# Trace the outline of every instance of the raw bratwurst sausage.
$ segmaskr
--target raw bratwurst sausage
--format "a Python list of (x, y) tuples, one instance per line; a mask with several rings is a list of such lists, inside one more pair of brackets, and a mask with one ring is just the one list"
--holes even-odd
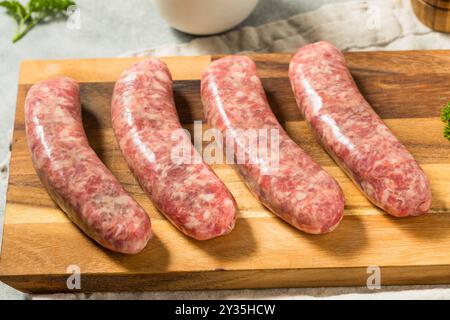
[(302, 47), (291, 60), (289, 71), (290, 79), (299, 108), (318, 140), (366, 196), (370, 201), (392, 215), (400, 217), (421, 215), (429, 210), (431, 203), (431, 193), (428, 179), (413, 157), (383, 122), (360, 93), (346, 65), (344, 57), (338, 49), (326, 42), (320, 42)]
[(78, 84), (70, 78), (57, 78), (35, 84), (28, 92), (25, 104), (25, 119), (27, 139), (32, 156), (33, 163), (38, 175), (52, 197), (74, 223), (89, 236), (103, 246), (111, 250), (123, 253), (132, 254), (137, 253), (143, 249), (151, 237), (151, 227), (150, 220), (146, 213), (132, 197), (126, 192), (118, 181), (99, 159), (88, 143), (82, 124)]
[[(123, 73), (115, 85), (112, 104), (112, 116), (113, 128), (125, 159), (142, 187), (162, 213), (181, 231), (187, 235), (199, 240), (211, 239), (229, 233), (234, 227), (237, 210), (236, 202), (225, 186), (210, 168), (202, 159), (181, 127), (174, 102), (171, 76), (166, 64), (156, 59), (151, 59), (137, 63)], [(190, 150), (186, 161), (181, 161), (173, 156), (175, 150)]]
[[(256, 66), (250, 58), (243, 56), (229, 56), (213, 62), (202, 75), (201, 91), (205, 114), (211, 127), (219, 129), (223, 136), (229, 136), (226, 140), (227, 153), (231, 152), (235, 158), (236, 168), (254, 195), (269, 209), (288, 223), (305, 232), (316, 234), (330, 232), (338, 225), (343, 216), (344, 198), (340, 188), (334, 179), (307, 155), (287, 134), (278, 122), (269, 105), (261, 82), (256, 73)], [(259, 136), (258, 151), (264, 145), (275, 153), (254, 153), (249, 143), (251, 139), (242, 132), (252, 132), (252, 130), (266, 130), (277, 133), (278, 138), (273, 141), (263, 135)], [(239, 153), (245, 156), (239, 158)]]

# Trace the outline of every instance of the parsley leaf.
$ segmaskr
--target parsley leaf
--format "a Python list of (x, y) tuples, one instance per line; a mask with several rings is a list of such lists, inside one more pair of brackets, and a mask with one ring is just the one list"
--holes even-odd
[(23, 19), (26, 15), (27, 14), (26, 10), (20, 2), (16, 1), (0, 1), (0, 6), (6, 8), (8, 14), (10, 15), (19, 23), (21, 19)]
[(450, 102), (445, 106), (444, 106), (441, 112), (441, 120), (446, 123), (446, 125), (444, 129), (444, 137), (450, 140)]
[(444, 129), (444, 137), (450, 140), (450, 124), (447, 124)]
[(445, 106), (444, 106), (441, 112), (441, 118), (443, 122), (450, 122), (450, 102)]
[(70, 5), (75, 5), (75, 2), (68, 0), (29, 0), (28, 4), (24, 6), (18, 1), (14, 0), (10, 1), (0, 1), (0, 7), (4, 7), (9, 15), (15, 19), (18, 25), (16, 33), (12, 40), (15, 43), (28, 33), (34, 26), (48, 18), (49, 19), (53, 18), (65, 12)]

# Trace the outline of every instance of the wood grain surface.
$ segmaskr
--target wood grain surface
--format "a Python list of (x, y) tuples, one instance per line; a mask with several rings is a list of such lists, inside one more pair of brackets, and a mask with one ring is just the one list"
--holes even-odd
[(450, 0), (411, 0), (411, 4), (414, 12), (418, 19), (427, 26), (437, 31), (450, 33)]
[[(22, 64), (18, 96), (0, 271), (0, 280), (20, 290), (28, 292), (67, 292), (68, 266), (77, 265), (81, 271), (81, 291), (181, 290), (318, 286), (366, 285), (368, 266), (381, 267), (382, 284), (423, 284), (450, 283), (450, 142), (442, 137), (443, 124), (439, 119), (440, 108), (450, 100), (450, 52), (442, 51), (346, 53), (347, 61), (360, 89), (376, 111), (416, 158), (430, 178), (433, 196), (432, 208), (429, 215), (416, 218), (398, 219), (388, 216), (370, 204), (316, 142), (297, 109), (287, 76), (290, 54), (269, 54), (253, 55), (273, 110), (292, 138), (337, 179), (346, 196), (345, 215), (343, 222), (334, 232), (326, 235), (308, 235), (298, 231), (271, 214), (252, 196), (230, 165), (213, 165), (214, 169), (236, 198), (240, 211), (235, 230), (228, 236), (205, 242), (196, 241), (183, 236), (157, 211), (138, 185), (126, 165), (115, 140), (110, 124), (110, 101), (114, 83), (122, 71), (138, 59), (109, 59), (42, 61), (26, 61)], [(135, 256), (127, 256), (110, 252), (98, 246), (79, 231), (49, 197), (34, 171), (27, 146), (24, 128), (23, 106), (26, 93), (34, 82), (58, 75), (71, 76), (80, 82), (84, 125), (91, 145), (107, 166), (151, 216), (155, 237), (143, 252)], [(175, 96), (181, 121), (186, 128), (192, 130), (193, 121), (203, 119), (199, 88), (201, 72), (216, 56), (164, 58), (173, 74)]]
[(450, 9), (450, 0), (422, 0), (426, 3), (432, 6), (443, 9)]

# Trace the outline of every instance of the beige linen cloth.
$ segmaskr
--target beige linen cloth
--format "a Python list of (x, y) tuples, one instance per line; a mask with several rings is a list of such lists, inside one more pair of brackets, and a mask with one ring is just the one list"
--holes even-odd
[[(245, 27), (217, 36), (197, 38), (188, 43), (180, 44), (171, 44), (156, 48), (146, 49), (124, 54), (123, 56), (168, 56), (212, 54), (216, 53), (229, 54), (240, 52), (293, 52), (302, 45), (321, 40), (328, 40), (341, 49), (354, 51), (369, 50), (450, 49), (450, 35), (433, 32), (418, 21), (412, 12), (409, 0), (377, 0), (375, 1), (359, 1), (325, 5), (316, 11), (295, 15), (286, 20), (277, 21), (256, 27)], [(85, 298), (96, 299), (212, 299), (410, 299), (450, 299), (450, 286), (394, 286), (383, 287), (379, 290), (370, 290), (366, 288), (314, 288), (292, 289), (200, 291), (196, 292), (154, 292), (132, 293), (106, 293), (40, 296), (32, 297), (40, 299), (54, 298), (75, 299)]]
[(342, 50), (347, 51), (402, 50), (441, 49), (450, 49), (450, 35), (434, 32), (420, 23), (413, 13), (409, 0), (374, 0), (372, 1), (358, 1), (324, 5), (316, 11), (295, 15), (287, 19), (273, 22), (255, 27), (245, 27), (217, 36), (197, 38), (188, 43), (180, 44), (171, 44), (155, 48), (141, 50), (124, 54), (123, 56), (166, 56), (216, 54), (231, 54), (241, 52), (294, 52), (300, 47), (306, 44), (322, 40), (327, 40)]

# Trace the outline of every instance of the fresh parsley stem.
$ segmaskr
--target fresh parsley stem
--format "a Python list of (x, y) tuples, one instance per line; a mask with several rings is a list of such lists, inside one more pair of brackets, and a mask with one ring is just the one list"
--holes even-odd
[(27, 16), (26, 18), (22, 19), (20, 23), (15, 36), (13, 37), (12, 42), (15, 43), (21, 39), (37, 24), (45, 18), (46, 17), (40, 17), (42, 18), (32, 20), (28, 23), (25, 22), (31, 17)]

